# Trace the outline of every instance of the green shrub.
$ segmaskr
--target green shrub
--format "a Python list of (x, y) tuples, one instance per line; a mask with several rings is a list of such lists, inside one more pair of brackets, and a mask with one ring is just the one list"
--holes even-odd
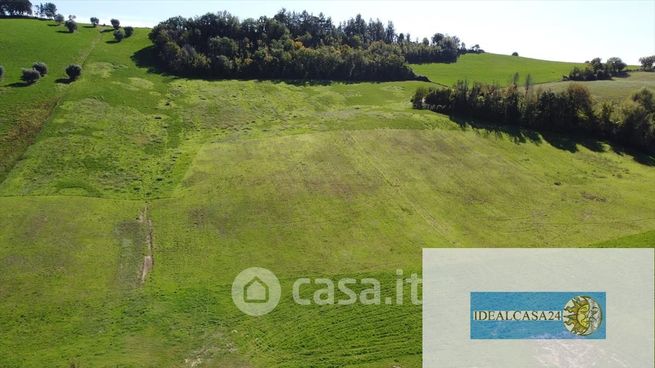
[(642, 89), (634, 93), (630, 98), (635, 102), (636, 102), (645, 108), (649, 112), (655, 112), (655, 98), (652, 91), (646, 88), (642, 88)]
[(48, 74), (48, 69), (47, 64), (46, 64), (43, 62), (35, 62), (32, 67), (35, 70), (39, 72), (40, 76), (44, 76)]
[(116, 41), (118, 42), (122, 41), (125, 37), (125, 32), (121, 29), (116, 29), (113, 34)]
[(37, 81), (41, 78), (41, 74), (37, 70), (33, 69), (22, 69), (21, 81), (22, 80), (29, 84), (35, 83)]
[(77, 30), (78, 26), (76, 21), (72, 19), (70, 19), (65, 22), (65, 26), (69, 31), (71, 33), (75, 32)]
[(67, 75), (68, 75), (70, 80), (76, 80), (81, 75), (82, 69), (80, 65), (76, 64), (70, 64), (65, 70)]
[(128, 27), (124, 27), (125, 36), (126, 38), (132, 36), (134, 32), (134, 28), (130, 26), (126, 26)]

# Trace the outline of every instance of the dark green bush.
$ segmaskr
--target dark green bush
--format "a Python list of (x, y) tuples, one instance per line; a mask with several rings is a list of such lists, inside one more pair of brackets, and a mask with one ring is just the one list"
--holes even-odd
[(68, 32), (73, 33), (78, 29), (78, 25), (76, 21), (72, 19), (70, 19), (65, 22), (65, 27), (70, 31)]
[(41, 77), (47, 75), (48, 71), (48, 69), (47, 65), (43, 62), (35, 62), (32, 67), (33, 69), (38, 71)]
[(116, 41), (118, 42), (122, 41), (125, 37), (125, 33), (122, 29), (118, 29), (113, 32), (113, 35)]
[(33, 69), (22, 69), (21, 81), (22, 80), (29, 84), (35, 83), (37, 81), (41, 78), (41, 75), (37, 70)]
[(80, 65), (76, 64), (70, 64), (65, 70), (71, 81), (76, 80), (81, 75), (82, 69)]

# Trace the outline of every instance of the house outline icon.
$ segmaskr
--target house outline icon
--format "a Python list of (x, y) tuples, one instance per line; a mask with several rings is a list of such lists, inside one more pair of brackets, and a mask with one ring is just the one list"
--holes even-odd
[(244, 302), (249, 303), (267, 303), (269, 299), (269, 286), (262, 280), (258, 276), (254, 276), (249, 282), (244, 285), (243, 292), (244, 298)]

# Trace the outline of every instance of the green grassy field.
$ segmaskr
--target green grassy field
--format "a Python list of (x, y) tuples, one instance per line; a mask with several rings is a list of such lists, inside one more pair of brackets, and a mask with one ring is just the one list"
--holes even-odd
[[(25, 59), (8, 69), (32, 59), (46, 61), (54, 74), (34, 86), (14, 88), (18, 74), (8, 74), (1, 85), (2, 113), (42, 92), (57, 102), (42, 122), (37, 140), (16, 157), (0, 186), (0, 367), (78, 366), (83, 367), (421, 367), (421, 306), (410, 305), (298, 306), (287, 292), (273, 313), (257, 318), (245, 316), (234, 307), (230, 294), (232, 278), (245, 267), (258, 266), (274, 270), (287, 291), (295, 277), (376, 277), (386, 291), (394, 286), (396, 269), (420, 273), (422, 247), (504, 247), (621, 246), (652, 247), (655, 240), (655, 171), (651, 158), (626, 154), (601, 142), (583, 141), (519, 130), (478, 128), (428, 111), (412, 110), (408, 99), (422, 82), (293, 84), (264, 81), (210, 81), (182, 79), (151, 72), (147, 67), (147, 29), (137, 29), (134, 37), (112, 44), (111, 34), (81, 27), (80, 34), (60, 34), (45, 21), (0, 20), (0, 37), (19, 28), (15, 42), (53, 42), (58, 49), (85, 50), (83, 78), (67, 86), (54, 83), (55, 72), (70, 59), (40, 54), (39, 48), (11, 49)], [(139, 279), (151, 231), (155, 266), (143, 284)], [(523, 58), (516, 58), (534, 77), (551, 73)], [(11, 54), (3, 47), (0, 60), (7, 67)], [(470, 57), (500, 57), (492, 55), (466, 55), (461, 61), (465, 68)]]
[(587, 87), (595, 99), (599, 101), (611, 101), (620, 102), (633, 93), (638, 90), (645, 87), (655, 91), (655, 73), (645, 72), (630, 72), (628, 76), (622, 78), (616, 77), (611, 80), (607, 80), (584, 82), (573, 82), (567, 81), (548, 83), (538, 86), (545, 89), (551, 89), (555, 91), (561, 91), (566, 89), (572, 83), (578, 83)]
[[(2, 48), (0, 55), (0, 63), (5, 69), (5, 74), (0, 83), (0, 153), (0, 181), (4, 178), (16, 161), (36, 138), (44, 122), (57, 104), (69, 89), (67, 84), (61, 83), (61, 79), (65, 77), (65, 67), (71, 63), (83, 63), (100, 38), (97, 30), (83, 27), (75, 34), (66, 33), (63, 26), (56, 27), (45, 21), (35, 21), (27, 28), (24, 20), (16, 19), (2, 19), (0, 42)], [(32, 68), (33, 62), (45, 61), (49, 68), (49, 74), (38, 83), (27, 89), (20, 80), (21, 68)]]
[(541, 83), (552, 82), (561, 80), (563, 75), (568, 75), (572, 68), (582, 64), (550, 61), (488, 53), (481, 54), (466, 54), (460, 57), (456, 63), (448, 64), (433, 63), (429, 64), (415, 64), (411, 67), (417, 74), (426, 76), (433, 82), (448, 86), (452, 85), (459, 80), (466, 80), (473, 82), (495, 83), (504, 86), (510, 83), (515, 73), (519, 73), (521, 84), (530, 73), (533, 83)]

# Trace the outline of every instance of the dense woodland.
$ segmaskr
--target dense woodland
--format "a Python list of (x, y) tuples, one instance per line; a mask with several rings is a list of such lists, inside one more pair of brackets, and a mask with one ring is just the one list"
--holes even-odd
[(436, 33), (431, 40), (412, 41), (410, 34), (396, 33), (393, 23), (389, 22), (386, 26), (379, 20), (366, 21), (359, 15), (338, 25), (321, 13), (317, 16), (305, 12), (289, 12), (283, 9), (271, 18), (264, 16), (257, 19), (248, 18), (242, 21), (227, 12), (211, 13), (195, 18), (174, 17), (155, 26), (150, 35), (160, 60), (167, 69), (177, 74), (227, 78), (231, 77), (264, 78), (359, 80), (405, 80), (417, 77), (406, 64), (424, 62), (455, 62), (460, 54), (468, 52), (483, 52), (477, 45), (469, 49), (456, 37)]
[(520, 87), (515, 83), (506, 88), (478, 83), (470, 84), (462, 81), (450, 88), (419, 88), (411, 100), (415, 108), (421, 109), (425, 108), (438, 112), (482, 119), (496, 124), (517, 125), (539, 130), (581, 134), (610, 140), (651, 153), (655, 153), (655, 99), (652, 92), (645, 88), (637, 92), (628, 100), (621, 104), (606, 102), (594, 105), (589, 90), (581, 84), (571, 84), (567, 90), (560, 92), (533, 90), (532, 86)]

